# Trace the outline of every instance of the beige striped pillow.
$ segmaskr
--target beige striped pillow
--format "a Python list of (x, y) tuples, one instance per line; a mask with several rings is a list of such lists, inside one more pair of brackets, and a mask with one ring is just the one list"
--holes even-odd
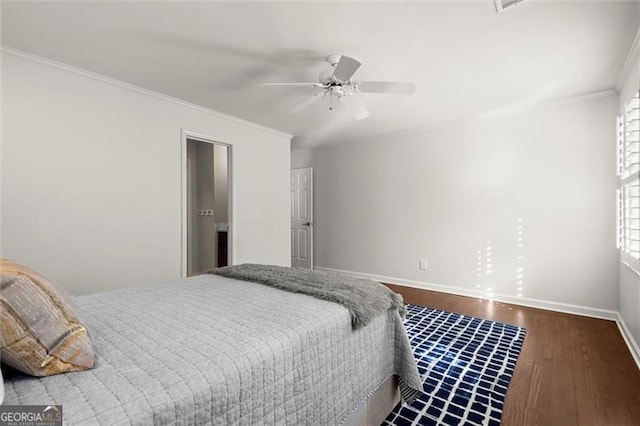
[(92, 346), (86, 329), (75, 314), (70, 298), (63, 289), (35, 271), (9, 260), (0, 259), (0, 350), (2, 354), (2, 362), (28, 374), (35, 376), (44, 376), (92, 368), (94, 362)]

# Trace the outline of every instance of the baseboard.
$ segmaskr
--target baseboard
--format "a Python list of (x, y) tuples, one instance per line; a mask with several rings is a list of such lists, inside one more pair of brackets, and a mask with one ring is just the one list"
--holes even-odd
[[(640, 368), (640, 348), (627, 327), (623, 319), (618, 312), (614, 311), (557, 302), (498, 294), (494, 294), (491, 300), (518, 305), (553, 311), (616, 321), (623, 338), (639, 368)], [(370, 279), (381, 282), (422, 289), (488, 300), (485, 294), (477, 290), (461, 288), (440, 284), (410, 280), (351, 271), (316, 266), (315, 269), (346, 274), (356, 277)]]
[(624, 320), (620, 314), (618, 313), (617, 324), (622, 336), (626, 343), (639, 369), (640, 369), (640, 348), (634, 338), (629, 329), (628, 329)]
[[(537, 299), (522, 297), (518, 297), (501, 294), (494, 294), (490, 300), (524, 306), (572, 314), (617, 321), (619, 317), (616, 311), (595, 308)], [(489, 300), (485, 293), (477, 290), (455, 287), (447, 285), (398, 278), (330, 268), (320, 267), (315, 267), (316, 269), (341, 273), (357, 277), (370, 279), (381, 282), (441, 292), (482, 299)]]

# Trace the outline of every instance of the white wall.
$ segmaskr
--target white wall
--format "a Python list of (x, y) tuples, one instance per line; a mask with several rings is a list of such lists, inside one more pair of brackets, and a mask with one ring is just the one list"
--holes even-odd
[[(617, 253), (615, 247), (615, 117), (618, 96), (611, 92), (605, 95), (544, 104), (528, 110), (436, 128), (366, 139), (359, 142), (292, 152), (292, 167), (312, 166), (314, 170), (315, 258), (317, 266), (357, 272), (413, 282), (439, 284), (464, 293), (505, 295), (617, 311)], [(420, 258), (428, 259), (428, 271), (420, 271), (417, 264)]]
[(3, 52), (2, 135), (2, 255), (34, 267), (57, 281), (72, 293), (86, 293), (177, 278), (181, 273), (181, 129), (232, 144), (232, 191), (233, 227), (232, 254), (234, 263), (255, 262), (288, 265), (290, 261), (289, 184), (289, 136), (216, 113), (177, 102), (154, 94), (27, 58), (11, 52)]
[(214, 210), (216, 223), (223, 223), (227, 222), (228, 216), (228, 183), (227, 148), (223, 145), (216, 144), (213, 148), (214, 152)]

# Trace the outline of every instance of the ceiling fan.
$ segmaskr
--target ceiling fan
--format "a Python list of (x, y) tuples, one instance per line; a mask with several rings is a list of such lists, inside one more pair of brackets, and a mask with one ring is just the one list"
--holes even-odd
[(327, 61), (332, 67), (320, 73), (318, 82), (310, 83), (263, 83), (262, 86), (281, 86), (306, 87), (320, 90), (288, 112), (292, 114), (302, 111), (324, 97), (329, 96), (330, 108), (332, 111), (334, 97), (340, 102), (359, 120), (367, 118), (370, 114), (365, 107), (356, 96), (357, 93), (403, 94), (410, 95), (416, 91), (415, 83), (378, 81), (356, 81), (350, 80), (362, 64), (355, 59), (344, 55), (335, 54), (327, 57)]

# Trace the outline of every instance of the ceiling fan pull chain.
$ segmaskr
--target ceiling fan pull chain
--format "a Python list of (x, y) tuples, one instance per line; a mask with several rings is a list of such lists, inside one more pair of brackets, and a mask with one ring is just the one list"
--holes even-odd
[(330, 103), (329, 107), (329, 111), (332, 111), (333, 109), (333, 95), (330, 91), (329, 94), (329, 103)]

